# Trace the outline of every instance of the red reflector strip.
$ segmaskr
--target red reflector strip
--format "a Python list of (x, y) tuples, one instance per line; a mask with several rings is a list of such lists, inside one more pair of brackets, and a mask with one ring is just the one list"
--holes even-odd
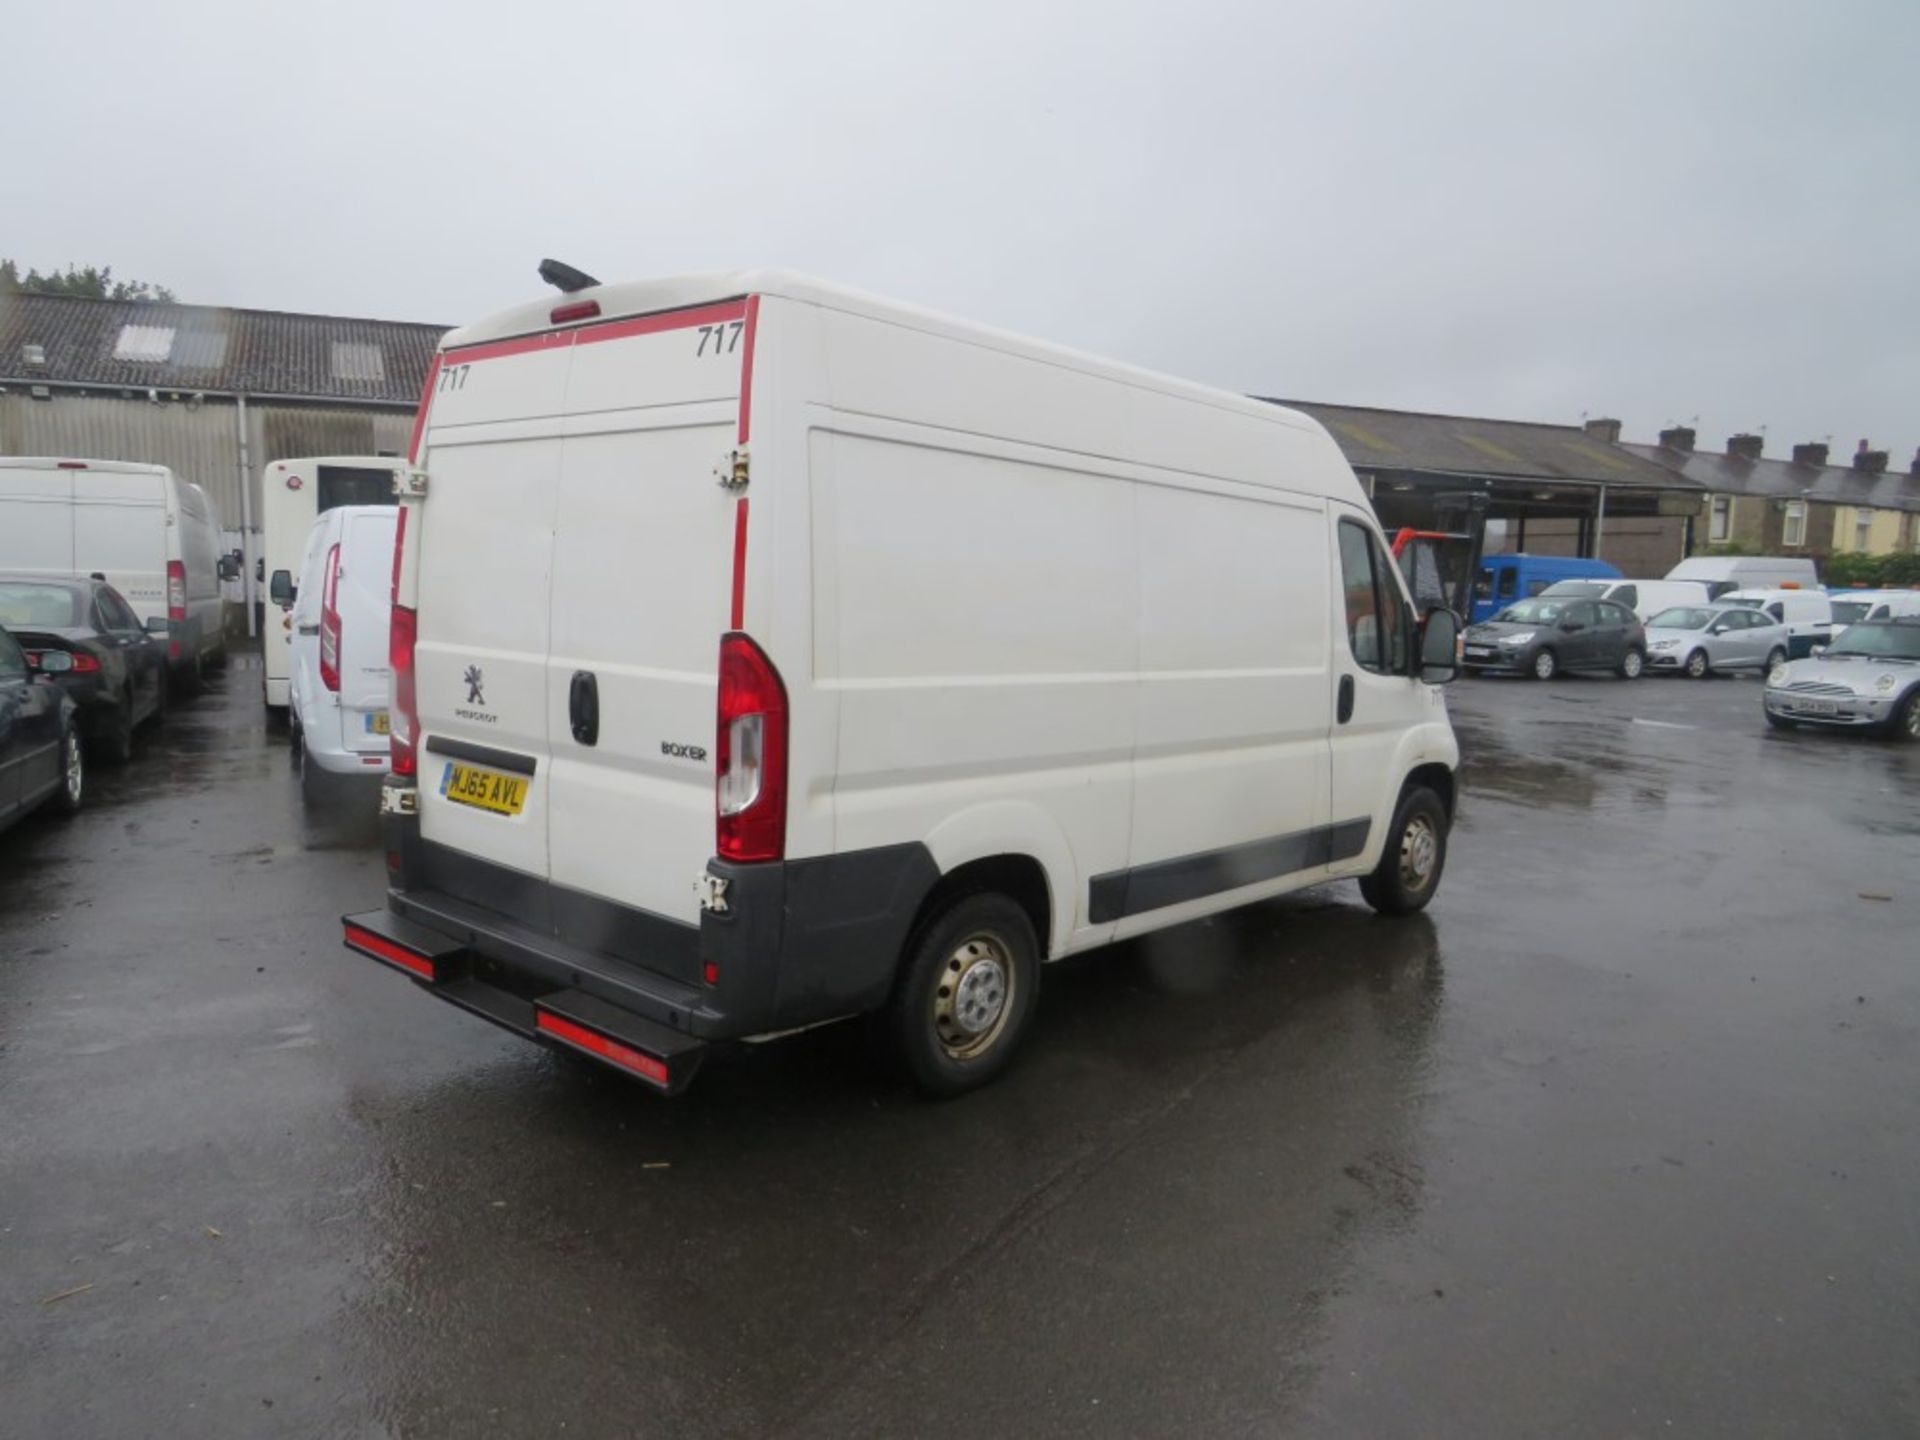
[(344, 926), (346, 944), (350, 947), (396, 966), (429, 981), (436, 980), (436, 970), (432, 961), (369, 931), (353, 925)]
[(565, 1018), (544, 1010), (538, 1010), (536, 1021), (539, 1030), (577, 1048), (612, 1062), (662, 1086), (668, 1084), (668, 1070), (665, 1062)]

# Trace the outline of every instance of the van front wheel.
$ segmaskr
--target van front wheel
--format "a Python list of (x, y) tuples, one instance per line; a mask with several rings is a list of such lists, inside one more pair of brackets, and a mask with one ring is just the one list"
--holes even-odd
[(889, 1047), (922, 1090), (939, 1098), (957, 1095), (992, 1081), (1006, 1068), (1031, 1019), (1039, 981), (1038, 943), (1024, 908), (998, 893), (976, 893), (959, 898), (922, 926), (910, 944), (893, 996), (880, 1020)]
[(1424, 909), (1436, 891), (1446, 860), (1448, 822), (1444, 806), (1434, 791), (1419, 786), (1406, 791), (1398, 806), (1377, 868), (1359, 881), (1362, 896), (1379, 914), (1408, 915)]

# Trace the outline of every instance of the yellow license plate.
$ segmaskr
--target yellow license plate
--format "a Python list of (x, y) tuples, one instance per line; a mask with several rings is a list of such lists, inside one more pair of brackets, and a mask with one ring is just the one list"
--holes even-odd
[(366, 729), (367, 733), (378, 735), (390, 735), (390, 717), (388, 712), (377, 712), (366, 716)]
[(499, 814), (515, 816), (524, 808), (530, 777), (503, 773), (475, 766), (447, 762), (440, 787), (441, 794), (450, 801)]

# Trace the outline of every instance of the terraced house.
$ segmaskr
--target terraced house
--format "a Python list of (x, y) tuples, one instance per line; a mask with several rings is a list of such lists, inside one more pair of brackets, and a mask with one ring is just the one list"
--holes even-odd
[(1767, 458), (1762, 435), (1742, 434), (1730, 437), (1722, 453), (1697, 450), (1693, 428), (1677, 427), (1661, 431), (1657, 445), (1628, 444), (1624, 448), (1701, 486), (1707, 493), (1706, 514), (1695, 521), (1694, 550), (1733, 545), (1753, 554), (1805, 554), (1820, 561), (1844, 554), (1920, 553), (1920, 452), (1905, 469), (1891, 469), (1888, 454), (1863, 440), (1847, 464), (1831, 464), (1829, 445), (1821, 441), (1793, 445), (1790, 459)]

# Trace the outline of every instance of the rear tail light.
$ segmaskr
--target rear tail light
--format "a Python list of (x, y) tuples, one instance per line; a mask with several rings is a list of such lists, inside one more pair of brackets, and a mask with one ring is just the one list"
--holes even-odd
[[(102, 667), (100, 660), (93, 655), (83, 652), (70, 652), (73, 663), (70, 673), (81, 674), (99, 673)], [(31, 649), (24, 651), (30, 663), (37, 667), (46, 651)]]
[(788, 720), (787, 694), (778, 672), (760, 648), (743, 633), (735, 631), (721, 638), (716, 745), (717, 851), (725, 859), (746, 862), (783, 859), (787, 812)]
[(184, 621), (187, 617), (187, 594), (185, 569), (183, 561), (168, 561), (167, 570), (167, 584), (168, 616), (170, 621)]
[(415, 657), (417, 633), (417, 615), (415, 611), (395, 604), (391, 610), (389, 655), (393, 687), (390, 717), (390, 740), (391, 770), (395, 775), (412, 777), (417, 773), (417, 735)]
[(329, 548), (324, 575), (319, 640), (319, 667), (322, 684), (329, 691), (337, 693), (340, 689), (341, 622), (337, 607), (337, 593), (340, 558), (340, 547), (337, 543)]

